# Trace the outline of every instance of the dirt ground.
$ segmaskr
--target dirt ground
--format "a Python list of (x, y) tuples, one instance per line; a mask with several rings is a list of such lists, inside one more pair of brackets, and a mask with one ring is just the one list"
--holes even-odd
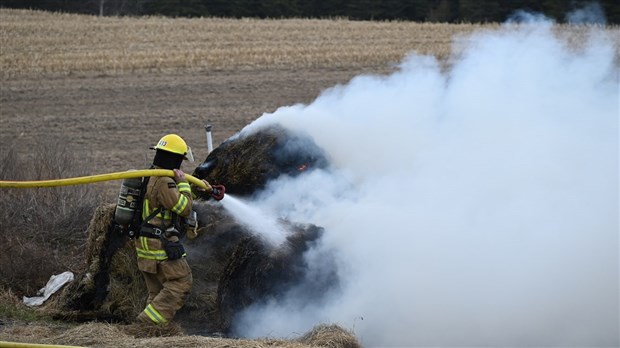
[[(282, 106), (311, 102), (326, 88), (346, 83), (356, 75), (368, 73), (386, 73), (387, 67), (371, 67), (334, 70), (255, 70), (211, 71), (199, 73), (153, 73), (112, 76), (74, 76), (46, 78), (28, 78), (0, 81), (0, 150), (13, 146), (22, 157), (51, 142), (58, 142), (83, 159), (84, 164), (91, 167), (94, 174), (145, 168), (150, 164), (152, 153), (147, 149), (165, 134), (173, 132), (183, 136), (192, 147), (198, 163), (206, 158), (207, 146), (204, 125), (213, 124), (213, 141), (215, 147), (264, 113), (270, 113)], [(195, 168), (189, 164), (182, 168), (190, 172)], [(111, 188), (117, 189), (118, 183), (106, 183)], [(20, 180), (24, 178), (2, 178)]]

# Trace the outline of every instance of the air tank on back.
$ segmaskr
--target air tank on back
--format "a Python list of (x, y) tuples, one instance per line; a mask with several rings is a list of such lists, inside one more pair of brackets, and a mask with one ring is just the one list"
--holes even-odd
[(135, 213), (141, 209), (139, 200), (140, 200), (142, 184), (142, 178), (127, 178), (122, 181), (114, 216), (114, 220), (120, 225), (129, 225), (132, 221)]

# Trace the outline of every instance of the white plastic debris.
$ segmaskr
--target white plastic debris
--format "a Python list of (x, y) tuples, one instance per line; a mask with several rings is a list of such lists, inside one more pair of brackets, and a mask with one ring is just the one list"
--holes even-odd
[(39, 306), (43, 304), (49, 297), (60, 289), (64, 285), (69, 282), (74, 280), (74, 274), (69, 271), (62, 273), (58, 275), (52, 275), (49, 280), (45, 287), (40, 289), (37, 294), (42, 296), (33, 297), (29, 297), (23, 296), (23, 302), (28, 306)]

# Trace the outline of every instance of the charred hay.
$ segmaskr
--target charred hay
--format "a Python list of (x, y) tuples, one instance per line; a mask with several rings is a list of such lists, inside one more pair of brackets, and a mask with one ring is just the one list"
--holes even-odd
[(303, 257), (303, 253), (310, 248), (312, 242), (318, 239), (324, 230), (314, 225), (288, 225), (289, 230), (294, 231), (287, 239), (285, 244), (275, 249), (263, 240), (252, 236), (245, 236), (240, 240), (221, 275), (218, 291), (217, 302), (221, 315), (223, 329), (230, 328), (234, 315), (245, 308), (255, 303), (266, 302), (279, 298), (295, 285), (303, 279), (306, 267)]

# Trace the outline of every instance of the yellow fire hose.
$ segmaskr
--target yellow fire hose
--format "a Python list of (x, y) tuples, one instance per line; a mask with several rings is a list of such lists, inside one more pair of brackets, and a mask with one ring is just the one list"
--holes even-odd
[[(57, 179), (34, 181), (0, 181), (0, 188), (35, 188), (48, 187), (65, 186), (85, 184), (122, 179), (147, 177), (148, 176), (163, 176), (174, 177), (174, 173), (172, 170), (160, 169), (147, 169), (143, 170), (135, 170), (79, 177), (61, 179)], [(201, 180), (189, 174), (184, 174), (189, 182), (202, 188), (207, 189), (206, 184)]]

